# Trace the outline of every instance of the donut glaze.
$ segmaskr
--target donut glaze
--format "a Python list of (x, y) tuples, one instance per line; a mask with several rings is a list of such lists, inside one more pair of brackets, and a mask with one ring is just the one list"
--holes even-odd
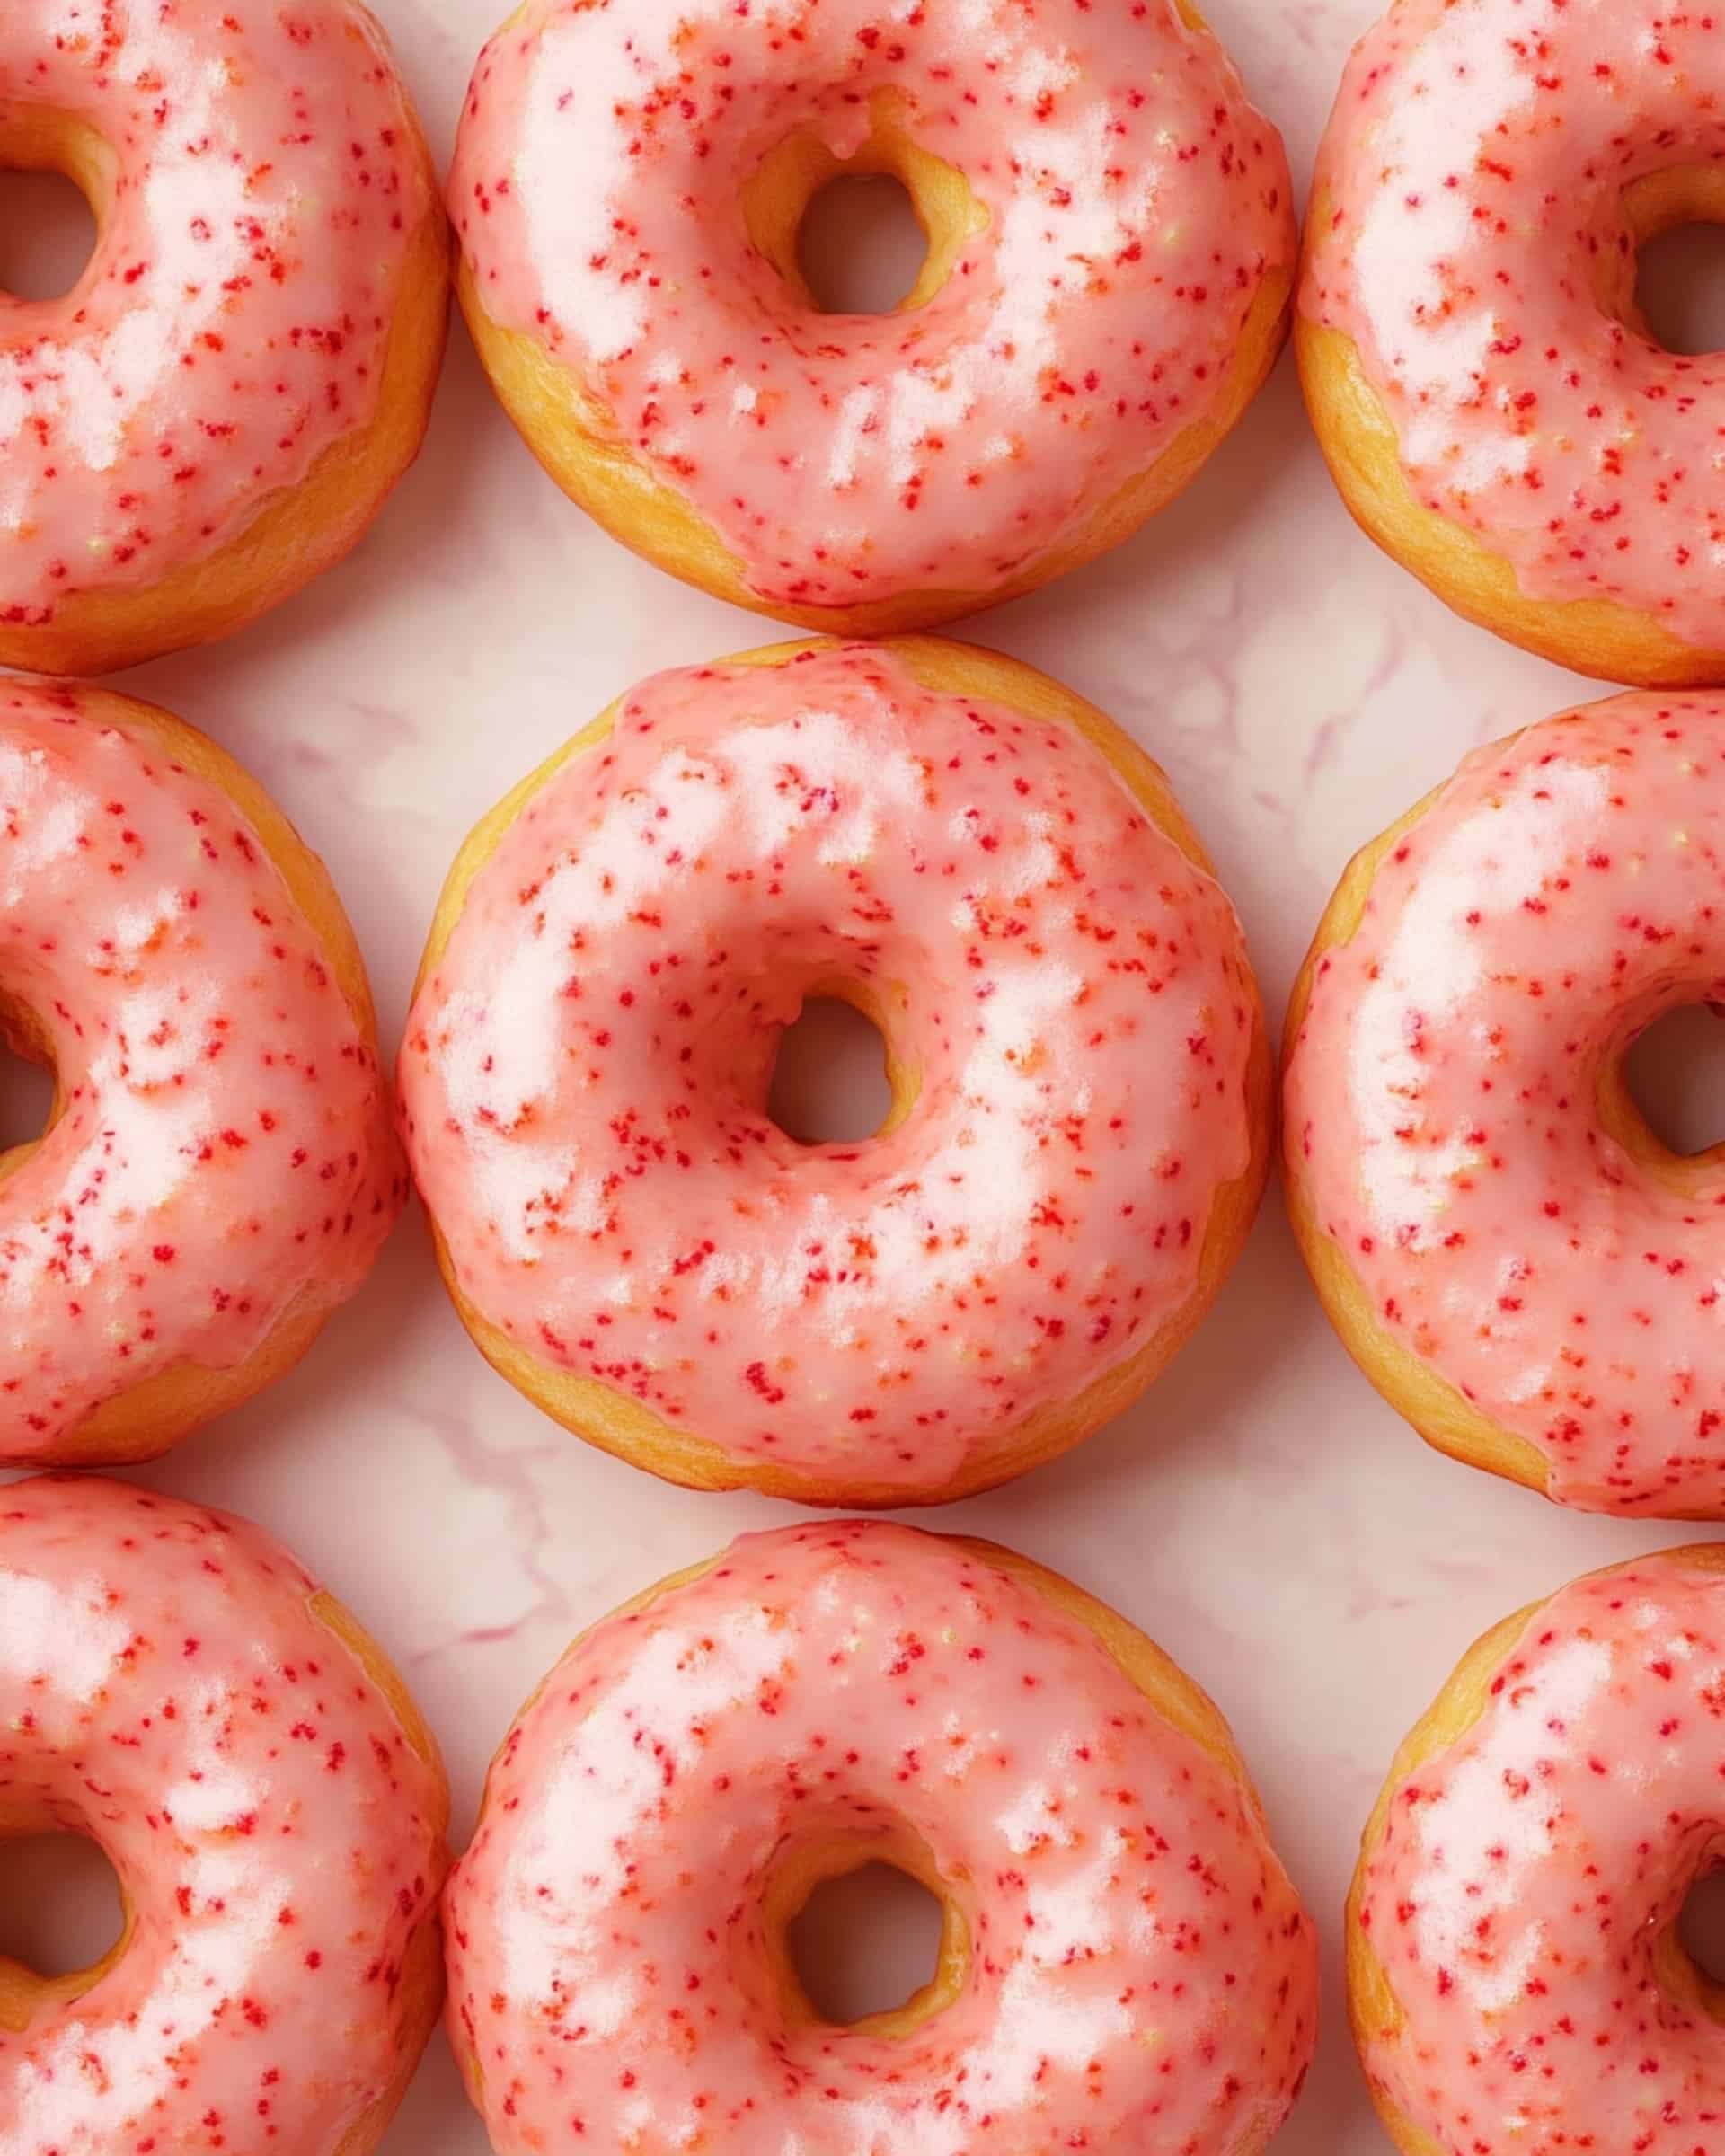
[(1549, 1496), (1583, 1508), (1668, 1516), (1725, 1514), (1725, 1156), (1676, 1157), (1659, 1146), (1623, 1091), (1620, 1062), (1634, 1036), (1670, 1007), (1725, 998), (1725, 702), (1641, 693), (1566, 712), (1468, 757), (1453, 780), (1355, 863), (1320, 934), (1289, 1023), (1285, 1128), (1295, 1212), (1308, 1246), (1322, 1237), (1356, 1284), (1376, 1347), (1349, 1340), (1379, 1383), (1384, 1339), (1440, 1380), (1454, 1398), (1517, 1439)]
[[(839, 1502), (933, 1497), (1023, 1467), (1013, 1434), (1197, 1316), (1208, 1230), (1225, 1192), (1253, 1180), (1257, 1000), (1236, 917), (1213, 878), (1143, 806), (1161, 775), (1095, 712), (1095, 741), (1066, 724), (938, 685), (942, 655), (1008, 696), (1076, 703), (1039, 676), (946, 645), (790, 647), (651, 677), (512, 800), (441, 947), (435, 934), (404, 1042), (399, 1079), (411, 1160), (464, 1305), (530, 1356), (721, 1450), (696, 1472)], [(874, 1139), (803, 1146), (775, 1127), (765, 1109), (777, 1041), (809, 994), (852, 994), (884, 1029), (898, 1105)], [(1132, 1393), (1085, 1407), (1071, 1444)], [(603, 1403), (579, 1409), (582, 1432), (606, 1443)]]
[(1359, 372), (1393, 426), (1403, 478), (1420, 504), (1474, 536), (1511, 567), (1520, 593), (1547, 602), (1608, 600), (1725, 663), (1725, 591), (1719, 574), (1725, 508), (1717, 483), (1718, 441), (1725, 418), (1725, 361), (1668, 352), (1647, 331), (1633, 298), (1637, 244), (1669, 224), (1725, 214), (1718, 169), (1725, 153), (1725, 40), (1706, 11), (1653, 12), (1616, 0), (1400, 0), (1354, 48), (1318, 159), (1299, 304), (1302, 318), (1350, 340)]
[(1725, 1743), (1725, 1550), (1716, 1546), (1641, 1558), (1575, 1583), (1482, 1639), (1396, 1764), (1368, 1831), (1349, 1908), (1350, 1992), (1362, 2059), (1378, 2104), (1409, 2156), (1552, 2156), (1572, 2150), (1651, 2156), (1693, 2156), (1718, 2146), (1725, 2095), (1720, 2050), (1721, 1991), (1690, 1960), (1673, 1927), (1693, 1881), (1717, 1867), (1725, 1813), (1720, 1763)]
[[(1099, 11), (1084, 0), (880, 7), (877, 0), (779, 0), (743, 12), (729, 0), (527, 0), (480, 56), (448, 183), (470, 313), (531, 342), (587, 427), (718, 541), (725, 595), (816, 628), (923, 627), (1030, 585), (1123, 535), (1155, 502), (1104, 534), (1086, 530), (1121, 490), (1181, 446), (1177, 490), (1243, 405), (1277, 349), (1296, 247), (1289, 175), (1279, 136), (1248, 103), (1234, 67), (1195, 15), (1163, 0)], [(795, 266), (799, 210), (819, 180), (845, 166), (902, 171), (925, 223), (943, 173), (963, 206), (941, 201), (937, 273), (883, 316), (822, 314)], [(785, 156), (802, 168), (769, 218), (751, 216), (750, 190)], [(640, 492), (587, 502), (631, 543), (641, 543)], [(834, 611), (908, 601), (886, 619), (844, 621)], [(1248, 382), (1235, 375), (1243, 340), (1256, 347)]]
[(251, 1524), (111, 1481), (43, 1477), (8, 1488), (0, 1505), (0, 1835), (70, 1833), (97, 1841), (118, 1873), (128, 1915), (122, 1941), (98, 1968), (50, 1981), (0, 1960), (0, 2143), (11, 2156), (132, 2156), (221, 2150), (225, 2156), (364, 2156), (384, 2130), (435, 2020), (441, 1989), (436, 1909), (445, 1859), (447, 1793), (434, 1746), (394, 1674), (347, 1613), (285, 1552)]
[[(1005, 1551), (854, 1520), (746, 1537), (703, 1572), (674, 1580), (579, 1640), (518, 1719), (492, 1766), (479, 1829), (446, 1893), (450, 2035), (499, 2156), (584, 2143), (657, 2156), (695, 2146), (712, 2156), (978, 2156), (1035, 2150), (1177, 2149), (1185, 2156), (1254, 2156), (1289, 2108), (1311, 2054), (1316, 2001), (1315, 1937), (1279, 1864), (1221, 1719), (1192, 1685), (1110, 1613)], [(842, 2028), (818, 2021), (791, 1970), (783, 1931), (817, 1880), (883, 1857), (921, 1878), (948, 1905), (948, 1949), (936, 1983), (902, 2014)], [(1186, 1702), (1178, 1724), (1141, 1687), (1134, 1660)]]
[[(419, 125), (376, 22), (350, 0), (304, 0), (290, 8), (248, 0), (174, 0), (173, 5), (103, 5), (101, 0), (10, 0), (0, 21), (0, 164), (67, 165), (93, 199), (99, 241), (86, 272), (65, 299), (27, 302), (0, 294), (0, 634), (13, 663), (43, 663), (22, 632), (49, 630), (81, 602), (160, 585), (221, 552), (306, 479), (325, 452), (358, 436), (377, 413), (399, 306), (428, 224), (442, 224)], [(381, 491), (332, 518), (349, 544), (377, 508)], [(310, 566), (322, 567), (334, 535), (323, 529), (303, 539)], [(177, 641), (178, 605), (153, 648)], [(442, 331), (428, 324), (431, 379)]]
[[(195, 1399), (165, 1436), (139, 1409), (150, 1388), (243, 1365), (286, 1323), (305, 1339), (363, 1281), (404, 1199), (405, 1180), (358, 958), (328, 883), (256, 787), (190, 729), (130, 700), (59, 685), (12, 678), (0, 685), (0, 1022), (15, 1047), (57, 1070), (54, 1115), (43, 1140), (0, 1157), (0, 1462), (90, 1458), (99, 1409), (125, 1397), (139, 1444), (106, 1458), (147, 1455), (212, 1411)], [(342, 941), (316, 929), (278, 859), (291, 846)]]

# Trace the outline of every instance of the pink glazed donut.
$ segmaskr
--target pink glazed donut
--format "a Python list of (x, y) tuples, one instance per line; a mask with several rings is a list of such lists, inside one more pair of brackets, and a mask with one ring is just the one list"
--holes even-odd
[[(659, 566), (733, 602), (809, 628), (869, 635), (933, 625), (1029, 589), (1119, 542), (1185, 486), (1244, 409), (1280, 349), (1296, 248), (1291, 183), (1279, 135), (1251, 105), (1229, 58), (1185, 0), (526, 0), (480, 56), (448, 187), (465, 313), (499, 395), (553, 478), (615, 535)], [(921, 276), (897, 310), (879, 315), (822, 313), (799, 267), (798, 233), (811, 197), (837, 174), (886, 172), (903, 181), (930, 244)]]
[[(1005, 1480), (1079, 1441), (1137, 1397), (1198, 1324), (1244, 1242), (1269, 1157), (1271, 1069), (1240, 923), (1156, 765), (1099, 711), (1025, 666), (952, 643), (905, 639), (889, 645), (790, 644), (651, 678), (587, 729), (481, 822), (455, 864), (433, 925), (399, 1065), (409, 1152), (452, 1294), (476, 1343), (509, 1380), (578, 1435), (672, 1480), (848, 1505), (938, 1502)], [(877, 1134), (858, 1142), (800, 1144), (768, 1113), (778, 1042), (809, 996), (853, 1002), (882, 1032), (893, 1107)]]
[(59, 673), (100, 674), (231, 632), (296, 590), (355, 545), (420, 445), (441, 359), (448, 296), (448, 232), (418, 120), (376, 21), (356, 0), (7, 0), (0, 13), (0, 169), (57, 169), (81, 187), (96, 216), (98, 243), (84, 274), (64, 298), (28, 302), (0, 293), (0, 663)]
[(93, 688), (15, 678), (0, 681), (0, 1038), (56, 1074), (55, 1099), (42, 1138), (0, 1153), (0, 1464), (89, 1465), (148, 1458), (283, 1374), (367, 1277), (407, 1194), (363, 963), (327, 873), (256, 782), (205, 738), (155, 707)]
[[(1315, 1934), (1271, 1846), (1246, 1770), (1216, 1706), (1140, 1632), (1057, 1576), (994, 1546), (854, 1521), (748, 1536), (712, 1562), (665, 1582), (577, 1641), (516, 1723), (491, 1768), (477, 1833), (446, 1892), (450, 2037), (499, 2156), (586, 2148), (727, 2156), (1027, 2156), (1033, 2151), (1258, 2156), (1293, 2104), (1313, 2050), (1317, 1980)], [(818, 1884), (877, 1861), (921, 1880), (946, 1912), (937, 1974), (903, 2007), (846, 2027), (821, 2021), (795, 1976), (785, 1931)]]
[(1637, 1035), (1673, 1006), (1725, 1000), (1725, 700), (1636, 693), (1564, 713), (1469, 756), (1453, 779), (1355, 858), (1320, 927), (1288, 1013), (1285, 1134), (1292, 1218), (1322, 1294), (1350, 1352), (1386, 1396), (1433, 1445), (1572, 1506), (1632, 1515), (1725, 1517), (1725, 1148), (1681, 1158), (1658, 1141), (1624, 1086), (1622, 1061)]
[(252, 1524), (114, 1482), (43, 1477), (0, 1491), (0, 1837), (68, 1833), (97, 1842), (117, 1872), (126, 1917), (120, 1941), (97, 1966), (50, 1980), (0, 1957), (0, 2147), (17, 2156), (363, 2156), (382, 2137), (435, 2023), (442, 1987), (437, 1914), (449, 1800), (436, 1748), (400, 1679), (348, 1612)]
[(1712, 2156), (1725, 2116), (1720, 2023), (1725, 1993), (1685, 1950), (1676, 1920), (1694, 1881), (1719, 1868), (1725, 1830), (1721, 1730), (1725, 1707), (1725, 1545), (1642, 1556), (1578, 1581), (1501, 1623), (1475, 1645), (1399, 1753), (1366, 1833), (1349, 1904), (1347, 1942), (1350, 2008), (1363, 2064), (1385, 2125), (1406, 2156)]

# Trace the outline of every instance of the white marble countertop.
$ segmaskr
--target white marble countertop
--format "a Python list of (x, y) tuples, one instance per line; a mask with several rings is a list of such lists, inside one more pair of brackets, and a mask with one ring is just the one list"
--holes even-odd
[[(1354, 1371), (1318, 1308), (1273, 1197), (1217, 1309), (1174, 1368), (1128, 1417), (1050, 1468), (924, 1522), (995, 1536), (1068, 1573), (1146, 1628), (1219, 1699), (1258, 1775), (1281, 1852), (1324, 1929), (1325, 1989), (1321, 2061), (1276, 2156), (1384, 2156), (1344, 2028), (1339, 1914), (1359, 1829), (1394, 1745), (1472, 1638), (1497, 1617), (1585, 1568), (1685, 1534), (1571, 1515), (1429, 1453)], [(296, 601), (228, 644), (139, 670), (122, 682), (216, 734), (253, 768), (327, 859), (365, 945), (392, 1054), (438, 883), (469, 823), (526, 769), (643, 672), (772, 641), (772, 627), (687, 592), (618, 548), (553, 490), (493, 402), (458, 326), (425, 456), (355, 558)], [(1273, 1014), (1344, 860), (1478, 742), (1597, 691), (1458, 622), (1354, 531), (1328, 482), (1286, 358), (1243, 426), (1179, 504), (1121, 552), (960, 632), (1038, 663), (1109, 710), (1168, 766), (1240, 909)], [(292, 1378), (146, 1473), (147, 1480), (257, 1517), (352, 1604), (407, 1672), (447, 1750), (464, 1840), (488, 1757), (523, 1699), (576, 1630), (629, 1594), (785, 1508), (673, 1490), (565, 1436), (485, 1367), (455, 1319), (415, 1217), (399, 1230), (369, 1285)], [(1212, 19), (1287, 138), (1302, 186), (1345, 53), (1375, 0), (1216, 0)], [(496, 0), (378, 0), (441, 157)], [(385, 2147), (385, 2156), (485, 2156), (440, 2036)]]

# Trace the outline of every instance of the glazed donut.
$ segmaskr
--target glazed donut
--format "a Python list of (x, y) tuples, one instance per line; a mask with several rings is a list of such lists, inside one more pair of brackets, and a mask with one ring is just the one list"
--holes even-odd
[(64, 299), (26, 302), (0, 294), (0, 664), (69, 674), (102, 673), (231, 632), (288, 596), (355, 546), (420, 446), (441, 359), (448, 300), (448, 234), (419, 123), (376, 22), (355, 0), (300, 0), (290, 9), (248, 0), (176, 0), (171, 7), (13, 0), (0, 13), (0, 169), (58, 170), (79, 186), (94, 211), (99, 237), (89, 267)]
[[(1197, 1324), (1245, 1239), (1268, 1160), (1271, 1082), (1258, 997), (1237, 921), (1156, 766), (1099, 712), (1027, 667), (957, 645), (911, 640), (887, 646), (792, 644), (651, 678), (574, 738), (482, 822), (456, 860), (433, 924), (399, 1065), (408, 1149), (456, 1305), (483, 1353), (531, 1399), (577, 1434), (672, 1480), (838, 1504), (937, 1502), (1001, 1481), (1077, 1441), (1130, 1402)], [(871, 1140), (802, 1146), (774, 1125), (765, 1108), (779, 1038), (809, 996), (851, 1001), (883, 1032), (892, 1111)]]
[[(452, 1871), (446, 1898), (450, 2038), (499, 2156), (566, 2145), (805, 2156), (1152, 2147), (1192, 2156), (1257, 2156), (1294, 2102), (1313, 2048), (1318, 1985), (1314, 1931), (1268, 1840), (1261, 1810), (1222, 1715), (1190, 1679), (1126, 1621), (1055, 1575), (998, 1547), (852, 1520), (747, 1536), (709, 1563), (666, 1581), (578, 1639), (517, 1721), (492, 1765), (473, 1843)], [(944, 1907), (937, 1974), (901, 2008), (844, 2027), (821, 2021), (792, 1966), (786, 1930), (818, 1884), (879, 1861), (917, 1878)]]
[(1396, 1409), (1439, 1449), (1586, 1509), (1671, 1517), (1725, 1516), (1725, 1353), (1719, 1345), (1719, 1279), (1725, 1268), (1725, 1154), (1675, 1155), (1655, 1137), (1625, 1088), (1622, 1064), (1632, 1039), (1666, 1010), (1725, 992), (1725, 702), (1642, 692), (1568, 711), (1468, 757), (1453, 779), (1355, 858), (1325, 915), (1295, 991), (1287, 1027), (1286, 1146), (1291, 1216), (1321, 1294), (1350, 1354)]
[(388, 2126), (437, 2019), (443, 1986), (438, 1918), (449, 1798), (435, 1745), (399, 1676), (348, 1612), (251, 1524), (111, 1481), (43, 1476), (0, 1494), (0, 1838), (68, 1833), (97, 1842), (117, 1873), (126, 1918), (119, 1941), (97, 1966), (50, 1980), (0, 1957), (0, 2143), (11, 2156), (110, 2156), (219, 2150), (226, 2156), (367, 2156)]
[[(1296, 249), (1289, 174), (1278, 134), (1248, 102), (1234, 67), (1185, 0), (1098, 12), (1085, 0), (884, 9), (877, 0), (694, 0), (590, 5), (584, 0), (526, 0), (480, 56), (449, 179), (464, 312), (500, 397), (550, 475), (612, 534), (659, 567), (724, 599), (810, 628), (867, 635), (934, 625), (1030, 589), (1119, 543), (1180, 492), (1242, 413), (1281, 347)], [(884, 172), (902, 181), (929, 243), (915, 288), (886, 315), (822, 314), (798, 266), (798, 233), (809, 201), (835, 175)]]
[(1540, 2156), (1561, 2150), (1686, 2156), (1714, 2147), (1725, 2087), (1718, 2046), (1725, 1993), (1683, 1948), (1676, 1919), (1695, 1878), (1717, 1867), (1725, 1812), (1718, 1732), (1725, 1671), (1725, 1545), (1642, 1556), (1579, 1580), (1504, 1621), (1475, 1644), (1400, 1751), (1365, 1834), (1347, 1919), (1349, 1993), (1356, 2038), (1378, 2110), (1404, 2156)]
[(1713, 109), (1725, 95), (1725, 51), (1706, 13), (1659, 13), (1614, 0), (1571, 9), (1561, 0), (1399, 1), (1353, 49), (1316, 163), (1297, 310), (1296, 345), (1311, 416), (1344, 500), (1365, 531), (1461, 614), (1561, 664), (1612, 681), (1674, 685), (1725, 681), (1725, 596), (1718, 573), (1717, 446), (1725, 420), (1725, 369), (1717, 355), (1685, 358), (1657, 344), (1635, 298), (1637, 250), (1671, 225), (1725, 220), (1724, 132)]
[(323, 868), (252, 779), (190, 726), (135, 700), (68, 684), (0, 681), (0, 1033), (16, 1053), (53, 1068), (56, 1097), (42, 1139), (0, 1154), (0, 1463), (107, 1464), (151, 1457), (285, 1373), (365, 1277), (404, 1199), (406, 1188), (361, 957)]

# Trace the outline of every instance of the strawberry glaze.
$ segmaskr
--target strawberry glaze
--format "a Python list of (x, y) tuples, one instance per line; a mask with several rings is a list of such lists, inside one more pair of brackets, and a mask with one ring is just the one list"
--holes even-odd
[(1292, 1173), (1315, 1217), (1366, 1290), (1379, 1324), (1498, 1424), (1533, 1442), (1551, 1464), (1550, 1493), (1568, 1504), (1623, 1514), (1725, 1513), (1725, 1162), (1700, 1161), (1667, 1180), (1631, 1159), (1600, 1123), (1600, 1078), (1652, 1019), (1676, 1005), (1725, 997), (1725, 702), (1638, 693), (1586, 707), (1475, 753), (1378, 864), (1358, 932), (1322, 959), (1287, 1067), (1286, 1126)]
[(1522, 592), (1539, 600), (1613, 598), (1700, 648), (1725, 648), (1725, 496), (1718, 484), (1725, 361), (1668, 353), (1638, 326), (1632, 301), (1635, 240), (1623, 197), (1638, 181), (1681, 166), (1716, 167), (1725, 154), (1725, 31), (1708, 11), (1657, 11), (1611, 0), (1400, 0), (1354, 49), (1319, 155), (1300, 305), (1307, 318), (1346, 333), (1394, 427), (1408, 482), (1420, 502), (1473, 533), (1511, 564)]
[[(1130, 1353), (1192, 1295), (1214, 1193), (1247, 1170), (1252, 1150), (1246, 1086), (1257, 1001), (1237, 920), (1220, 888), (1151, 823), (1103, 755), (1066, 729), (922, 686), (890, 648), (822, 646), (778, 668), (715, 666), (655, 676), (621, 704), (612, 732), (535, 795), (470, 888), (462, 918), (411, 1012), (399, 1073), (412, 1167), (468, 1298), (540, 1360), (596, 1378), (744, 1460), (932, 1489), (1044, 1402), (1065, 1400)], [(809, 994), (836, 980), (907, 999), (894, 1047), (922, 1075), (916, 1105), (898, 1129), (860, 1144), (798, 1144), (772, 1124), (765, 1107), (779, 1036)]]
[(358, 1287), (402, 1206), (405, 1182), (376, 1056), (278, 868), (222, 788), (174, 763), (156, 743), (85, 717), (83, 692), (14, 677), (0, 685), (0, 1009), (23, 1013), (23, 1033), (55, 1061), (65, 1106), (38, 1150), (0, 1185), (0, 1461), (50, 1460), (89, 1412), (119, 1393), (186, 1362), (223, 1369), (245, 1362), (290, 1306), (332, 1309)]
[(101, 237), (83, 279), (65, 299), (29, 303), (0, 293), (0, 622), (41, 624), (73, 594), (153, 583), (238, 536), (273, 497), (304, 478), (320, 452), (368, 423), (376, 409), (393, 308), (411, 243), (436, 198), (417, 122), (375, 21), (350, 0), (299, 0), (289, 7), (246, 0), (9, 0), (0, 14), (0, 168), (12, 127), (41, 108), (94, 130), (113, 166), (107, 195), (95, 202)]
[[(763, 603), (843, 606), (929, 588), (986, 595), (1078, 533), (1101, 505), (1218, 406), (1248, 313), (1269, 276), (1291, 274), (1295, 245), (1290, 181), (1279, 136), (1251, 106), (1221, 47), (1161, 0), (1096, 10), (1088, 0), (529, 0), (481, 55), (460, 132), (448, 196), (482, 305), (494, 322), (537, 339), (622, 444), (718, 532)], [(867, 141), (879, 94), (920, 146), (963, 172), (988, 222), (964, 244), (941, 292), (916, 311), (878, 317), (814, 313), (751, 246), (738, 195), (764, 156), (792, 135), (811, 134), (844, 160)]]
[(0, 1505), (0, 1811), (7, 1833), (73, 1832), (99, 1842), (117, 1872), (133, 1918), (124, 1953), (81, 1998), (45, 1997), (24, 2029), (0, 2028), (0, 2143), (10, 2156), (139, 2156), (219, 2150), (226, 2156), (335, 2156), (426, 2036), (427, 1991), (403, 1966), (432, 1951), (448, 1799), (440, 1766), (417, 1748), (365, 1666), (318, 1618), (315, 1585), (288, 1554), (249, 1524), (111, 1481), (43, 1478), (12, 1486)]
[(1477, 1723), (1394, 1788), (1383, 1840), (1361, 1863), (1359, 1922), (1402, 2010), (1395, 2033), (1364, 2033), (1361, 2054), (1373, 2087), (1438, 2150), (1473, 2156), (1701, 2156), (1720, 2145), (1725, 2103), (1718, 2022), (1669, 1980), (1668, 1933), (1695, 1877), (1716, 1867), (1725, 1821), (1725, 1578), (1679, 1551), (1633, 1561), (1570, 1585), (1541, 1607), (1502, 1662)]
[[(1315, 1939), (1246, 1788), (1193, 1738), (1163, 1721), (1091, 1630), (977, 1549), (889, 1524), (846, 1522), (744, 1537), (709, 1572), (579, 1639), (518, 1719), (493, 1764), (479, 1827), (446, 1893), (451, 2031), (499, 2156), (585, 2144), (667, 2156), (982, 2156), (982, 2152), (1161, 2150), (1200, 2156), (1258, 2148), (1291, 2105), (1311, 2053), (1316, 2006)], [(956, 1997), (901, 2040), (825, 2024), (785, 1988), (782, 1946), (765, 1904), (776, 1874), (812, 1843), (865, 1858), (887, 1842), (931, 1865), (969, 1931), (969, 1961)]]

